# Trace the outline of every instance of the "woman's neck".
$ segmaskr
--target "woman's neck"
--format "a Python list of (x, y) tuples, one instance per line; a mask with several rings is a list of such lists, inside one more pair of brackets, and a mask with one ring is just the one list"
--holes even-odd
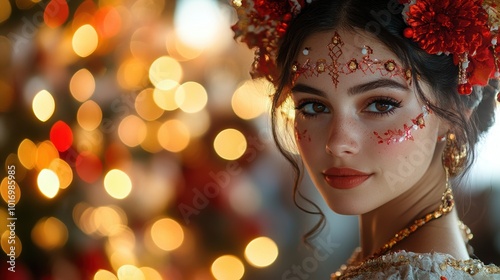
[[(374, 210), (360, 216), (360, 230), (362, 253), (363, 260), (370, 257), (392, 238), (396, 233), (412, 224), (417, 219), (421, 218), (437, 209), (441, 203), (441, 198), (446, 186), (445, 172), (438, 161), (433, 160), (425, 176), (409, 190), (393, 200)], [(458, 226), (458, 218), (455, 210), (439, 219), (428, 222), (409, 236), (399, 242), (393, 247), (391, 251), (403, 250), (424, 253), (436, 252), (447, 253), (458, 259), (467, 259), (468, 255), (463, 238)]]

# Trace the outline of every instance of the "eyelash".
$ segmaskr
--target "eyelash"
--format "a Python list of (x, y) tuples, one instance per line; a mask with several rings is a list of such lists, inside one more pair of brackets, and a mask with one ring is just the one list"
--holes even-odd
[(379, 103), (380, 104), (392, 106), (392, 108), (384, 112), (376, 112), (364, 111), (367, 113), (377, 116), (381, 117), (386, 116), (392, 114), (394, 114), (396, 109), (402, 107), (401, 105), (402, 101), (399, 101), (395, 99), (388, 97), (377, 97), (369, 101), (365, 107), (365, 109), (372, 105), (373, 104)]
[[(377, 97), (367, 102), (367, 105), (363, 108), (367, 108), (373, 104), (380, 103), (378, 104), (388, 105), (392, 107), (388, 110), (383, 112), (379, 112), (363, 111), (366, 113), (379, 117), (388, 116), (386, 115), (394, 114), (396, 109), (402, 107), (401, 104), (403, 102), (389, 97)], [(300, 101), (298, 105), (295, 107), (295, 111), (303, 117), (306, 118), (316, 118), (320, 114), (324, 112), (312, 114), (304, 111), (304, 107), (311, 104), (318, 104), (323, 106), (327, 111), (328, 107), (318, 100), (312, 99), (305, 99)]]
[(319, 101), (314, 99), (303, 99), (305, 100), (301, 100), (297, 106), (295, 108), (296, 113), (297, 113), (303, 117), (306, 118), (317, 118), (320, 113), (313, 114), (305, 112), (304, 109), (305, 106), (312, 104), (318, 104), (325, 107), (325, 109), (327, 109), (326, 105)]

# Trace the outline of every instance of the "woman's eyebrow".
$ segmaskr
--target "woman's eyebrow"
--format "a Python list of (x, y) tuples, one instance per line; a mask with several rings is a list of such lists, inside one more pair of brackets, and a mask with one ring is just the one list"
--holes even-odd
[(380, 88), (391, 88), (400, 90), (407, 91), (409, 90), (408, 86), (395, 81), (396, 80), (390, 79), (379, 79), (377, 80), (358, 85), (351, 87), (348, 91), (348, 95), (354, 95)]
[[(405, 91), (409, 90), (408, 86), (395, 81), (392, 79), (380, 79), (353, 86), (348, 89), (348, 95), (352, 95), (361, 94), (375, 89), (382, 88), (391, 88)], [(327, 97), (327, 94), (323, 91), (313, 87), (300, 83), (293, 86), (290, 93), (307, 93), (323, 97)]]
[(303, 93), (307, 93), (320, 96), (326, 98), (327, 94), (324, 92), (320, 90), (310, 86), (302, 84), (295, 84), (291, 90), (291, 92), (292, 94), (300, 92)]

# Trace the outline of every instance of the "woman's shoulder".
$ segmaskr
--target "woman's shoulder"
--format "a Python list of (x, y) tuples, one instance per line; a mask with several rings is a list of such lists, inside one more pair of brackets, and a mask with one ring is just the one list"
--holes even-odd
[(463, 260), (457, 260), (448, 254), (436, 253), (417, 253), (402, 251), (388, 254), (356, 264), (351, 264), (344, 266), (337, 272), (333, 274), (331, 279), (416, 279), (437, 279), (441, 280), (450, 279), (500, 279), (500, 268), (492, 264), (488, 265), (483, 264), (480, 260), (475, 259)]

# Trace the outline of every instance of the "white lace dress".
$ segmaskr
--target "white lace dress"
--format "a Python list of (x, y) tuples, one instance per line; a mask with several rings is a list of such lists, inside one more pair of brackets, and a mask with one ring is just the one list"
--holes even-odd
[(342, 266), (340, 270), (332, 274), (331, 280), (352, 279), (429, 279), (447, 280), (456, 279), (500, 279), (500, 268), (494, 265), (484, 265), (481, 261), (473, 259), (458, 261), (448, 254), (436, 253), (425, 253), (425, 254), (402, 251), (390, 253), (379, 257), (362, 262), (353, 261), (359, 258), (360, 250), (358, 249), (354, 253), (347, 265)]

